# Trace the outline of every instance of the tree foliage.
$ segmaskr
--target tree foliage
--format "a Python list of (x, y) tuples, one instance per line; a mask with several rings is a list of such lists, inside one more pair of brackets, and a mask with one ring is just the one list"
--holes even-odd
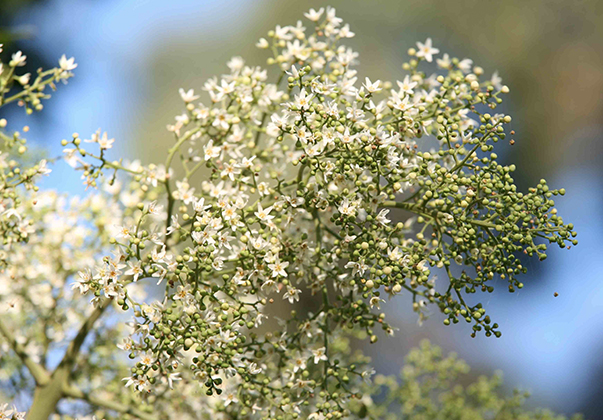
[[(500, 328), (472, 294), (494, 292), (494, 279), (506, 279), (510, 292), (523, 287), (519, 276), (526, 271), (521, 254), (545, 259), (547, 244), (577, 244), (573, 227), (558, 216), (552, 199), (565, 191), (551, 189), (543, 179), (526, 193), (519, 192), (511, 176), (516, 167), (498, 163), (495, 144), (506, 139), (511, 116), (493, 112), (509, 90), (496, 74), (489, 78), (469, 59), (438, 57), (430, 39), (409, 50), (405, 76), (395, 83), (367, 78), (360, 84), (354, 66), (358, 54), (341, 42), (355, 35), (331, 9), (307, 12), (310, 25), (279, 26), (257, 45), (273, 53), (267, 63), (276, 67), (277, 80), (271, 83), (266, 69), (247, 66), (240, 56), (230, 60), (228, 73), (205, 82), (209, 102), (201, 103), (193, 90), (180, 90), (185, 110), (167, 129), (175, 139), (163, 164), (144, 164), (111, 155), (114, 140), (100, 130), (84, 140), (77, 134), (62, 142), (67, 162), (80, 172), (90, 193), (83, 198), (70, 198), (37, 188), (37, 179), (49, 171), (47, 161), (28, 162), (22, 133), (1, 133), (5, 151), (0, 155), (3, 241), (0, 303), (4, 312), (1, 320), (3, 389), (14, 398), (34, 398), (27, 418), (47, 418), (53, 411), (74, 415), (96, 412), (104, 417), (274, 419), (391, 418), (406, 418), (511, 419), (553, 419), (552, 413), (522, 410), (523, 396), (499, 397), (500, 377), (482, 378), (465, 388), (455, 382), (467, 369), (465, 364), (426, 344), (410, 354), (400, 380), (373, 376), (370, 360), (350, 347), (351, 338), (377, 341), (381, 333), (393, 335), (395, 328), (380, 309), (385, 297), (408, 294), (421, 321), (431, 307), (437, 309), (446, 325), (466, 322), (472, 326), (471, 335), (501, 336)], [(0, 78), (0, 106), (16, 102), (29, 113), (40, 110), (48, 88), (71, 77), (77, 65), (63, 55), (57, 68), (38, 72), (37, 76), (17, 74), (26, 57), (20, 52), (12, 56)], [(132, 317), (127, 327), (121, 322), (122, 312)], [(290, 315), (281, 320), (283, 304)]]

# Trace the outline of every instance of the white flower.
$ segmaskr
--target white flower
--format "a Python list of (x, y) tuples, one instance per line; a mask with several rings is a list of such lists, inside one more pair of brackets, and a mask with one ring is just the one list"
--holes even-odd
[(314, 363), (317, 364), (321, 361), (327, 361), (328, 359), (327, 355), (326, 354), (326, 350), (325, 346), (320, 348), (312, 351), (314, 358)]
[(154, 215), (159, 215), (161, 210), (163, 209), (163, 206), (157, 204), (157, 201), (152, 201), (148, 206), (147, 210), (149, 214)]
[(206, 161), (219, 157), (221, 153), (221, 147), (213, 145), (213, 139), (210, 139), (206, 145), (203, 148), (205, 156), (205, 161)]
[(369, 267), (364, 262), (364, 260), (361, 260), (358, 262), (348, 261), (350, 262), (346, 263), (345, 268), (352, 268), (352, 275), (355, 276), (360, 273), (361, 277), (364, 273)]
[(197, 198), (193, 198), (193, 208), (196, 213), (202, 213), (207, 209), (211, 208), (211, 205), (207, 205), (207, 206), (204, 204), (205, 200), (203, 197), (198, 199)]
[(431, 38), (427, 38), (426, 43), (417, 42), (418, 50), (416, 54), (417, 57), (424, 58), (427, 62), (432, 62), (433, 58), (433, 55), (439, 53), (439, 49), (432, 47), (432, 42)]
[(64, 71), (70, 71), (74, 69), (78, 66), (74, 61), (74, 57), (72, 57), (68, 59), (67, 60), (66, 55), (63, 54), (59, 60), (59, 64), (60, 68)]
[(350, 30), (350, 28), (349, 24), (345, 24), (339, 31), (338, 33), (339, 37), (344, 38), (351, 38), (355, 36), (355, 33)]
[(269, 47), (269, 45), (268, 41), (264, 38), (260, 38), (256, 44), (256, 47), (263, 49), (265, 49)]
[(492, 76), (491, 80), (490, 80), (492, 84), (497, 90), (501, 90), (502, 88), (502, 78), (499, 76), (498, 71), (495, 71)]
[(128, 386), (134, 385), (135, 389), (139, 391), (140, 392), (145, 392), (149, 390), (150, 390), (151, 385), (149, 381), (146, 377), (126, 377), (121, 380), (126, 381), (125, 387), (130, 387)]
[(276, 258), (273, 264), (268, 264), (268, 266), (272, 272), (271, 277), (279, 277), (277, 276), (287, 277), (287, 272), (284, 270), (289, 266), (289, 262), (283, 261), (285, 262), (281, 262), (278, 258)]
[(131, 351), (133, 348), (133, 343), (131, 339), (132, 338), (127, 337), (125, 338), (123, 338), (121, 343), (116, 345), (118, 348), (124, 351)]
[(439, 67), (445, 69), (450, 69), (451, 64), (451, 60), (450, 59), (449, 54), (445, 53), (441, 59), (436, 59), (436, 62)]
[(262, 372), (262, 369), (256, 365), (258, 364), (254, 362), (252, 362), (248, 367), (249, 374), (256, 375)]
[(225, 406), (227, 406), (231, 404), (232, 403), (238, 403), (239, 400), (237, 399), (235, 391), (230, 391), (225, 394), (224, 403)]
[(272, 211), (273, 207), (271, 206), (265, 209), (262, 207), (261, 203), (258, 203), (258, 210), (254, 213), (257, 218), (262, 222), (266, 222), (274, 218), (275, 217), (274, 215), (270, 215), (271, 210)]
[(367, 370), (362, 372), (361, 375), (361, 376), (367, 384), (370, 384), (371, 382), (371, 377), (376, 373), (374, 368), (371, 368)]
[(14, 77), (20, 84), (24, 86), (28, 84), (30, 80), (31, 76), (31, 73), (27, 73), (21, 76), (14, 76)]
[(125, 271), (124, 274), (127, 275), (132, 275), (133, 277), (133, 281), (136, 282), (141, 274), (143, 274), (143, 271), (141, 266), (141, 262), (136, 259), (135, 259), (128, 261), (129, 270)]
[(394, 108), (404, 112), (410, 108), (411, 108), (412, 104), (409, 104), (409, 96), (406, 96), (402, 99), (398, 98), (400, 97), (395, 96), (394, 98), (393, 107)]
[(398, 81), (397, 82), (398, 85), (400, 89), (400, 94), (405, 95), (412, 95), (414, 91), (413, 92), (413, 88), (419, 83), (415, 82), (411, 82), (410, 80), (410, 76), (407, 75), (402, 82)]
[(298, 354), (293, 360), (293, 369), (294, 373), (298, 372), (300, 370), (305, 370), (307, 365), (306, 360), (308, 358), (301, 354)]
[(195, 95), (193, 89), (188, 89), (190, 90), (186, 91), (182, 88), (179, 88), (179, 93), (182, 99), (185, 103), (189, 103), (199, 98), (199, 95)]
[(220, 174), (222, 178), (226, 178), (227, 177), (231, 179), (231, 181), (235, 181), (235, 175), (237, 175), (241, 173), (241, 169), (239, 167), (236, 163), (229, 163), (224, 165), (224, 168)]
[(473, 62), (471, 59), (465, 58), (458, 63), (458, 68), (464, 73), (468, 73), (471, 71), (471, 67), (473, 63)]
[(183, 379), (179, 376), (180, 374), (180, 372), (170, 372), (166, 377), (167, 382), (170, 389), (173, 389), (173, 382), (182, 380)]
[(345, 215), (352, 216), (356, 214), (356, 211), (358, 203), (354, 201), (351, 201), (346, 197), (338, 207), (339, 212)]
[(291, 286), (288, 286), (287, 292), (283, 295), (283, 299), (288, 299), (290, 303), (294, 303), (295, 301), (299, 301), (299, 295), (302, 291)]
[(25, 65), (27, 56), (20, 51), (18, 51), (12, 55), (11, 60), (9, 63), (9, 66), (14, 67), (20, 67)]
[(153, 364), (154, 358), (153, 354), (151, 353), (145, 353), (140, 356), (140, 363), (145, 366), (149, 367)]
[(274, 31), (274, 36), (276, 39), (287, 40), (291, 40), (293, 36), (289, 33), (291, 28), (287, 26), (283, 27), (279, 26), (281, 25), (277, 25)]
[(245, 63), (244, 59), (240, 56), (236, 56), (231, 58), (231, 60), (227, 62), (227, 65), (231, 71), (231, 72), (236, 73), (240, 72), (240, 71), (243, 67)]
[(386, 225), (390, 223), (391, 221), (386, 217), (390, 210), (388, 209), (382, 209), (377, 216), (376, 219), (378, 222), (385, 226)]
[(368, 92), (373, 93), (381, 91), (382, 89), (380, 86), (382, 81), (378, 80), (374, 82), (373, 84), (368, 77), (365, 78), (365, 82), (363, 85), (367, 90)]
[(295, 95), (295, 99), (293, 103), (294, 106), (298, 109), (303, 110), (307, 110), (310, 106), (312, 102), (312, 100), (314, 96), (313, 94), (309, 95), (308, 96), (305, 90), (306, 89), (302, 89), (298, 95)]
[(349, 127), (346, 127), (344, 131), (340, 137), (341, 142), (345, 144), (350, 144), (354, 142), (356, 140), (357, 136), (358, 135), (351, 135), (349, 129)]
[(304, 16), (310, 20), (314, 22), (317, 22), (320, 18), (324, 11), (324, 8), (321, 7), (318, 11), (312, 8), (306, 13), (304, 13)]
[(108, 137), (107, 132), (105, 132), (102, 137), (98, 138), (98, 143), (101, 149), (102, 149), (106, 150), (112, 148), (113, 142), (114, 144), (115, 139), (108, 139)]
[(403, 257), (403, 255), (399, 248), (397, 246), (390, 250), (388, 250), (388, 256), (392, 261), (396, 261), (401, 260), (399, 259)]
[(308, 144), (304, 149), (307, 155), (311, 157), (313, 157), (321, 154), (323, 151), (326, 144), (325, 144), (324, 140), (320, 140), (322, 141), (312, 144)]

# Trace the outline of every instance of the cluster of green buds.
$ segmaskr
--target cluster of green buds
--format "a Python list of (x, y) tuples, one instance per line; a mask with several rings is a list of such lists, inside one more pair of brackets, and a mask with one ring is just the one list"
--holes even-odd
[[(66, 83), (67, 80), (73, 76), (72, 70), (78, 67), (73, 58), (67, 59), (65, 55), (60, 58), (58, 67), (46, 70), (38, 69), (36, 76), (32, 79), (31, 73), (18, 74), (18, 69), (26, 65), (26, 61), (27, 57), (20, 51), (18, 51), (11, 56), (10, 60), (7, 64), (0, 62), (0, 107), (15, 101), (20, 106), (25, 108), (27, 114), (31, 114), (35, 111), (41, 111), (43, 108), (42, 100), (50, 98), (49, 94), (45, 93), (46, 87), (56, 90), (56, 83), (61, 82)], [(0, 54), (3, 50), (3, 47), (0, 43)]]
[[(330, 7), (305, 14), (315, 27), (308, 32), (302, 24), (275, 28), (257, 45), (273, 52), (267, 63), (278, 66), (278, 80), (269, 84), (267, 70), (247, 66), (239, 56), (228, 62), (230, 73), (204, 83), (211, 104), (203, 105), (193, 90), (180, 92), (186, 110), (167, 128), (175, 137), (164, 164), (146, 166), (107, 160), (105, 152), (114, 142), (98, 132), (88, 141), (99, 145), (99, 154), (86, 151), (78, 135), (63, 143), (70, 162), (84, 171), (85, 184), (92, 187), (114, 183), (119, 172), (129, 177), (130, 198), (124, 202), (126, 220), (113, 241), (113, 256), (105, 256), (93, 270), (83, 270), (77, 283), (81, 291), (93, 293), (95, 306), (113, 298), (124, 310), (133, 310), (132, 334), (122, 346), (136, 362), (124, 383), (148, 396), (169, 392), (176, 382), (202, 384), (205, 394), (221, 396), (210, 411), (240, 418), (343, 418), (352, 415), (353, 402), (362, 397), (361, 385), (372, 373), (368, 360), (346, 348), (351, 336), (372, 341), (395, 330), (379, 307), (388, 295), (411, 294), (414, 309), (422, 321), (431, 306), (441, 310), (446, 325), (464, 320), (473, 325), (472, 335), (500, 336), (497, 323), (493, 323), (482, 304), (466, 298), (477, 291), (492, 292), (495, 278), (507, 279), (511, 291), (524, 286), (517, 277), (526, 271), (520, 259), (522, 253), (544, 259), (547, 243), (576, 244), (574, 228), (558, 217), (552, 198), (565, 191), (549, 189), (544, 180), (526, 193), (519, 192), (511, 176), (516, 167), (501, 165), (493, 146), (506, 138), (511, 116), (493, 113), (509, 90), (496, 74), (487, 80), (470, 59), (438, 58), (435, 73), (426, 73), (438, 52), (429, 39), (409, 50), (410, 60), (402, 65), (407, 74), (395, 83), (366, 79), (360, 84), (354, 66), (358, 54), (339, 42), (354, 35)], [(127, 287), (151, 277), (162, 287), (161, 299), (151, 302), (134, 297)], [(273, 322), (283, 304), (298, 305), (287, 320)]]
[[(364, 395), (380, 396), (380, 398), (366, 398), (362, 401), (354, 401), (351, 405), (355, 417), (374, 420), (392, 420), (401, 418), (415, 420), (430, 418), (467, 420), (495, 418), (505, 420), (517, 419), (534, 420), (567, 420), (567, 417), (541, 409), (531, 410), (525, 407), (525, 401), (530, 395), (526, 392), (514, 391), (511, 396), (505, 397), (501, 391), (503, 385), (502, 374), (498, 372), (491, 377), (480, 376), (470, 383), (469, 366), (454, 353), (444, 357), (441, 349), (424, 340), (419, 347), (412, 350), (406, 358), (404, 366), (398, 378), (394, 376), (377, 375), (372, 383), (366, 386)], [(575, 415), (570, 418), (576, 420), (582, 419), (581, 415)]]
[[(35, 162), (28, 155), (26, 141), (21, 132), (14, 130), (11, 134), (5, 130), (9, 122), (4, 118), (0, 118), (0, 229), (4, 249), (0, 251), (0, 267), (4, 267), (7, 252), (13, 244), (27, 240), (29, 234), (33, 232), (31, 220), (21, 214), (20, 207), (22, 199), (17, 191), (18, 187), (23, 187), (27, 190), (37, 191), (36, 181), (41, 176), (46, 175), (50, 172), (45, 159)], [(73, 74), (69, 71), (76, 66), (71, 59), (67, 60), (64, 55), (59, 62), (59, 67), (45, 71), (39, 70), (38, 75), (32, 83), (29, 73), (19, 74), (18, 69), (26, 64), (26, 56), (19, 50), (11, 56), (7, 64), (0, 59), (0, 107), (15, 102), (24, 107), (29, 115), (34, 110), (42, 110), (41, 99), (45, 99), (50, 96), (43, 92), (48, 85), (55, 89), (54, 83), (61, 81), (65, 82)], [(26, 125), (22, 130), (23, 134), (30, 130)], [(0, 43), (0, 54), (4, 46)]]

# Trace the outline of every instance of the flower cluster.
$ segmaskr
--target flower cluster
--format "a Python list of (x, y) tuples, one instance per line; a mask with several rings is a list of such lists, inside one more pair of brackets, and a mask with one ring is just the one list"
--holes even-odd
[[(440, 348), (433, 346), (426, 340), (421, 342), (420, 347), (413, 349), (407, 357), (399, 378), (392, 376), (377, 375), (373, 383), (367, 387), (363, 400), (353, 402), (352, 410), (357, 417), (368, 419), (393, 420), (401, 418), (414, 420), (425, 419), (454, 419), (463, 420), (496, 418), (508, 420), (521, 418), (527, 420), (567, 420), (566, 416), (556, 415), (548, 410), (537, 409), (532, 411), (523, 407), (528, 393), (516, 391), (509, 397), (501, 397), (498, 392), (502, 386), (502, 375), (497, 372), (492, 377), (480, 376), (473, 382), (469, 383), (466, 378), (469, 371), (468, 365), (454, 354), (444, 357)], [(377, 404), (367, 395), (382, 395), (381, 401)], [(575, 415), (570, 419), (581, 420), (583, 416)]]
[[(22, 186), (29, 191), (38, 191), (36, 184), (39, 177), (49, 174), (50, 170), (45, 159), (33, 163), (26, 153), (28, 149), (21, 132), (16, 131), (9, 135), (3, 130), (8, 124), (6, 119), (2, 118), (0, 124), (0, 231), (2, 235), (4, 248), (0, 252), (0, 268), (5, 267), (6, 252), (14, 244), (28, 239), (29, 234), (33, 233), (32, 222), (20, 209), (22, 198), (17, 189)], [(60, 81), (66, 82), (73, 74), (69, 71), (76, 67), (72, 59), (67, 60), (65, 56), (60, 59), (58, 68), (45, 71), (40, 70), (37, 77), (30, 84), (31, 74), (18, 74), (18, 68), (26, 65), (26, 56), (19, 50), (11, 56), (10, 61), (6, 64), (0, 61), (0, 106), (15, 102), (20, 106), (24, 106), (28, 114), (32, 113), (34, 109), (38, 111), (42, 109), (41, 99), (45, 99), (51, 96), (43, 92), (49, 86), (55, 88), (54, 84)], [(30, 128), (26, 126), (22, 132), (27, 132)], [(4, 46), (0, 43), (0, 54)]]
[[(464, 320), (472, 326), (472, 335), (501, 336), (483, 305), (468, 296), (477, 292), (492, 292), (494, 278), (507, 279), (510, 291), (523, 287), (517, 276), (526, 271), (519, 254), (544, 258), (547, 244), (577, 244), (573, 227), (558, 216), (552, 198), (565, 191), (550, 189), (544, 180), (526, 193), (519, 192), (511, 176), (516, 167), (499, 163), (493, 146), (506, 138), (511, 116), (493, 112), (509, 90), (495, 73), (489, 80), (470, 59), (436, 58), (437, 70), (429, 66), (439, 52), (430, 39), (407, 51), (411, 59), (401, 66), (408, 73), (394, 83), (360, 77), (354, 67), (359, 54), (340, 42), (355, 35), (330, 8), (306, 12), (310, 25), (278, 26), (256, 45), (273, 53), (267, 64), (276, 66), (276, 82), (270, 82), (268, 69), (248, 66), (240, 56), (228, 62), (229, 73), (205, 82), (206, 103), (192, 90), (180, 90), (184, 111), (167, 128), (175, 140), (162, 165), (108, 159), (114, 140), (100, 130), (84, 141), (77, 133), (62, 142), (67, 162), (81, 172), (85, 185), (95, 190), (88, 199), (71, 203), (69, 211), (57, 196), (48, 198), (48, 204), (27, 212), (38, 217), (21, 228), (24, 219), (11, 214), (19, 199), (13, 190), (19, 184), (33, 187), (34, 176), (46, 172), (42, 163), (24, 172), (17, 163), (2, 164), (6, 206), (5, 248), (34, 232), (41, 237), (25, 245), (32, 253), (6, 257), (5, 276), (26, 278), (10, 296), (32, 294), (37, 286), (70, 294), (72, 289), (90, 297), (97, 319), (111, 303), (132, 314), (129, 333), (118, 346), (133, 360), (120, 390), (109, 390), (138, 405), (137, 417), (195, 418), (324, 419), (363, 417), (373, 412), (365, 394), (373, 372), (368, 358), (349, 348), (353, 338), (376, 342), (381, 334), (392, 335), (395, 330), (381, 310), (386, 298), (401, 294), (412, 296), (413, 307), (422, 321), (431, 306), (442, 312), (445, 325)], [(36, 107), (46, 77), (65, 79), (76, 64), (63, 58), (58, 69), (41, 73), (33, 86), (24, 85), (23, 105)], [(47, 248), (57, 252), (58, 267), (47, 267), (38, 254)], [(413, 413), (425, 401), (409, 399), (403, 413)], [(125, 413), (114, 405), (88, 398), (90, 404)], [(99, 340), (103, 346), (117, 336), (109, 327)], [(85, 394), (67, 387), (66, 396), (85, 399)], [(20, 136), (6, 137), (9, 147), (19, 147)], [(49, 311), (56, 307), (55, 293), (47, 294)], [(53, 213), (73, 214), (73, 218), (52, 219)], [(139, 397), (126, 396), (124, 387), (138, 391)], [(199, 402), (198, 391), (213, 397)], [(65, 280), (74, 277), (71, 288), (64, 289)], [(11, 70), (21, 58), (12, 56)], [(416, 392), (403, 388), (404, 398)], [(164, 410), (157, 401), (171, 401)], [(427, 347), (425, 355), (437, 356)]]
[(14, 407), (10, 408), (8, 404), (3, 404), (1, 405), (0, 406), (0, 419), (13, 420), (24, 420), (25, 418), (26, 412), (21, 412)]

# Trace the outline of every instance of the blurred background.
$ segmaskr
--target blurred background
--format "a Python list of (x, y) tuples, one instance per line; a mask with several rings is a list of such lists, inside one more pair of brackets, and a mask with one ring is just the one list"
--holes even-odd
[[(388, 305), (389, 320), (400, 328), (395, 336), (368, 348), (379, 372), (396, 372), (409, 348), (425, 338), (467, 359), (476, 375), (502, 369), (507, 387), (532, 391), (531, 406), (549, 407), (562, 413), (582, 412), (590, 419), (603, 418), (603, 202), (603, 0), (519, 0), (491, 1), (381, 0), (377, 1), (333, 0), (329, 2), (280, 0), (112, 0), (0, 0), (0, 40), (9, 54), (21, 48), (29, 58), (29, 71), (56, 64), (59, 55), (76, 56), (76, 77), (65, 87), (60, 87), (43, 112), (27, 118), (21, 108), (3, 112), (13, 130), (29, 124), (28, 138), (53, 156), (61, 154), (60, 140), (77, 131), (85, 138), (100, 127), (117, 140), (113, 156), (140, 157), (146, 163), (159, 160), (171, 138), (165, 128), (182, 109), (178, 87), (200, 89), (207, 78), (226, 71), (226, 61), (237, 54), (251, 64), (265, 65), (266, 53), (255, 48), (254, 43), (276, 25), (294, 24), (311, 7), (332, 6), (357, 35), (347, 43), (360, 53), (359, 75), (390, 80), (401, 79), (401, 66), (408, 48), (430, 36), (438, 49), (460, 58), (468, 57), (490, 74), (497, 70), (512, 92), (506, 98), (504, 112), (513, 115), (516, 144), (499, 146), (500, 161), (517, 163), (516, 181), (524, 191), (544, 176), (553, 188), (566, 188), (566, 196), (558, 200), (558, 208), (565, 221), (575, 223), (580, 245), (570, 251), (552, 248), (545, 263), (530, 262), (524, 290), (508, 295), (503, 284), (498, 293), (482, 297), (504, 332), (501, 339), (469, 338), (470, 326), (444, 327), (437, 313), (421, 326), (403, 298)], [(68, 192), (84, 192), (79, 180), (65, 163), (59, 163), (45, 186)]]

